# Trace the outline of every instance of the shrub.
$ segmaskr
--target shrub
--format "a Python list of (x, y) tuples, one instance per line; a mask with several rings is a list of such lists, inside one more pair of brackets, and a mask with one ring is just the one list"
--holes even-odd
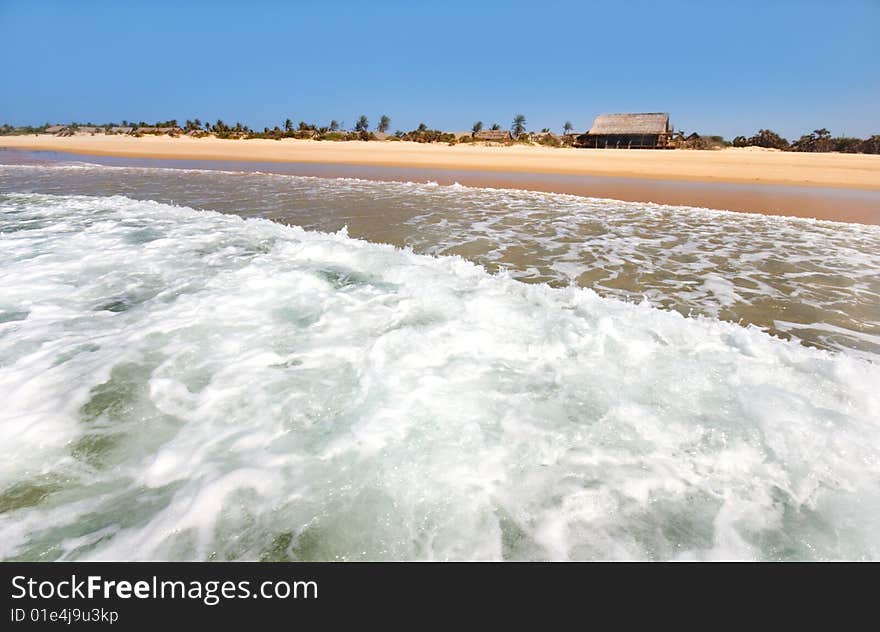
[(765, 129), (760, 129), (755, 135), (748, 139), (748, 146), (752, 146), (784, 150), (788, 149), (790, 145), (787, 140), (771, 130)]
[(728, 145), (722, 136), (710, 136), (694, 133), (686, 138), (677, 142), (677, 146), (684, 149), (707, 150), (713, 150), (720, 149)]
[(538, 138), (538, 143), (543, 146), (558, 147), (562, 146), (562, 141), (558, 138), (550, 134), (544, 134)]
[(346, 134), (341, 132), (332, 131), (328, 133), (321, 135), (320, 138), (322, 140), (336, 141), (345, 140)]
[(868, 140), (863, 141), (860, 147), (860, 152), (865, 153), (876, 154), (880, 154), (880, 135), (872, 135)]

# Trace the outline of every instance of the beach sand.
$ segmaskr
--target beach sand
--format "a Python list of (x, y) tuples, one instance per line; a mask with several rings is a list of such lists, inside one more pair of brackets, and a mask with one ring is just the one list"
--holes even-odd
[(374, 169), (374, 179), (393, 179), (394, 168), (423, 170), (425, 174), (476, 186), (506, 186), (630, 200), (791, 215), (880, 224), (880, 155), (799, 153), (746, 148), (732, 148), (715, 151), (669, 151), (578, 149), (518, 145), (510, 146), (423, 144), (408, 142), (337, 142), (285, 139), (280, 141), (259, 139), (243, 140), (157, 136), (142, 137), (94, 135), (66, 137), (37, 135), (0, 137), (0, 148), (65, 152), (82, 155), (134, 158), (283, 163), (298, 163), (318, 167), (318, 175), (341, 175), (331, 167), (347, 165)]

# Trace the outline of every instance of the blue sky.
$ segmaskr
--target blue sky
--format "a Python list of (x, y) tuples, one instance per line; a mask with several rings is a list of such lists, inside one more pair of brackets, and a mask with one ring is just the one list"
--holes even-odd
[(529, 129), (560, 128), (565, 119), (584, 130), (597, 113), (624, 111), (669, 111), (676, 129), (734, 137), (767, 126), (791, 138), (824, 125), (836, 134), (866, 136), (880, 131), (880, 0), (766, 1), (542, 2), (350, 2), (346, 1), (146, 2), (0, 0), (0, 122), (35, 124), (46, 122), (216, 118), (260, 128), (280, 124), (285, 117), (323, 124), (334, 118), (350, 127), (363, 112), (373, 125), (382, 113), (390, 115), (393, 129), (411, 130), (421, 122), (442, 129), (468, 129), (475, 119), (508, 127), (515, 113), (526, 115)]

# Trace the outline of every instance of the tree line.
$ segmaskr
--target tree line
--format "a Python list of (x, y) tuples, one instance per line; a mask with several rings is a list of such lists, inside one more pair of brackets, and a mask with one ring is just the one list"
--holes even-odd
[(746, 147), (750, 146), (776, 149), (784, 151), (807, 152), (830, 152), (880, 154), (880, 134), (873, 135), (866, 139), (842, 136), (833, 138), (830, 131), (825, 128), (821, 128), (801, 136), (798, 140), (791, 142), (774, 131), (767, 129), (761, 129), (751, 137), (737, 136), (730, 145), (737, 147)]
[[(477, 121), (472, 125), (470, 138), (430, 128), (423, 122), (416, 129), (405, 132), (399, 130), (389, 134), (391, 118), (383, 113), (373, 129), (366, 115), (360, 115), (350, 130), (344, 129), (344, 123), (334, 120), (322, 126), (300, 121), (295, 125), (292, 118), (287, 118), (279, 125), (256, 130), (239, 122), (230, 125), (218, 118), (214, 123), (198, 119), (186, 120), (182, 126), (174, 119), (152, 123), (123, 120), (119, 123), (111, 122), (98, 125), (73, 122), (65, 126), (75, 130), (82, 127), (94, 127), (108, 132), (114, 128), (132, 127), (138, 135), (137, 128), (181, 128), (183, 132), (195, 136), (212, 134), (219, 138), (257, 138), (276, 139), (291, 138), (325, 140), (404, 140), (424, 143), (435, 142), (455, 143), (472, 141), (485, 129), (482, 121)], [(880, 154), (880, 133), (865, 139), (843, 136), (834, 137), (825, 127), (803, 135), (795, 141), (790, 141), (770, 129), (760, 129), (751, 137), (737, 136), (730, 142), (719, 136), (705, 136), (694, 133), (687, 137), (679, 133), (676, 142), (677, 147), (693, 149), (714, 149), (727, 146), (740, 147), (761, 147), (786, 151), (859, 153)], [(545, 128), (537, 134), (526, 132), (526, 116), (517, 113), (509, 127), (512, 142), (535, 142), (555, 146), (571, 144), (573, 126), (569, 120), (562, 125), (563, 134), (560, 138)], [(24, 126), (0, 125), (0, 135), (44, 134), (50, 123), (40, 126)], [(500, 123), (493, 123), (488, 130), (502, 130)]]

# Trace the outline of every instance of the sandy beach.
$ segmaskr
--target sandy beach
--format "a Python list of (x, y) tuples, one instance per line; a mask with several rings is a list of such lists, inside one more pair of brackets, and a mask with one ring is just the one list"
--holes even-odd
[(148, 136), (140, 137), (102, 135), (65, 137), (41, 135), (0, 137), (0, 147), (69, 152), (79, 154), (150, 158), (289, 162), (408, 167), (551, 174), (633, 177), (649, 179), (829, 187), (880, 191), (880, 155), (791, 153), (748, 148), (713, 151), (652, 151), (565, 149), (536, 146), (492, 146), (465, 144), (453, 146), (404, 142), (335, 142), (287, 139), (279, 141), (259, 139), (247, 140), (197, 139)]
[(880, 224), (880, 155), (777, 152), (753, 148), (712, 151), (674, 151), (569, 149), (528, 146), (418, 144), (411, 142), (326, 142), (306, 140), (242, 140), (157, 136), (0, 136), (0, 148), (56, 152), (159, 166), (274, 171), (329, 177), (355, 177), (374, 180), (409, 180), (501, 188), (517, 188), (641, 202), (648, 202), (872, 224)]

